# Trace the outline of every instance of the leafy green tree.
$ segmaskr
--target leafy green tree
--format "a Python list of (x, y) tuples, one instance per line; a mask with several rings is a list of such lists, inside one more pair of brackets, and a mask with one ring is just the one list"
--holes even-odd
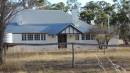
[(96, 12), (100, 9), (99, 5), (96, 3), (92, 1), (90, 2), (88, 2), (84, 7), (84, 12), (83, 10), (80, 14), (80, 19), (88, 23), (89, 24), (91, 24), (91, 20), (94, 20)]
[(49, 8), (50, 3), (46, 0), (22, 0), (22, 4), (25, 9), (26, 7), (26, 9), (35, 7), (39, 9), (45, 9)]
[(107, 25), (111, 23), (109, 21), (108, 23), (108, 18), (110, 21), (111, 17), (110, 15), (113, 13), (114, 6), (104, 1), (100, 1), (96, 2), (90, 1), (92, 2), (87, 3), (85, 7), (84, 8), (85, 10), (84, 11), (80, 13), (80, 19), (90, 24), (91, 24), (92, 19), (93, 20), (95, 21), (95, 25), (93, 26), (97, 27), (92, 29), (96, 31), (93, 32), (96, 34), (96, 39), (99, 45), (100, 50), (101, 49), (104, 48), (103, 45), (108, 45), (109, 40), (112, 38), (111, 34), (112, 36), (111, 31), (110, 33), (108, 29), (109, 25)]
[(119, 0), (121, 1), (117, 0), (114, 0), (117, 11), (118, 12), (114, 15), (116, 16), (113, 16), (113, 21), (117, 26), (119, 30), (118, 33), (120, 37), (124, 42), (127, 46), (128, 42), (128, 36), (130, 35), (129, 33), (130, 27), (129, 29), (130, 25), (129, 26), (130, 22), (130, 16), (129, 18), (130, 12), (129, 14), (130, 8), (130, 1), (126, 0)]
[(60, 3), (53, 4), (50, 6), (50, 10), (62, 10), (66, 12), (69, 8), (69, 6), (67, 6), (62, 2), (58, 2)]
[(57, 10), (63, 10), (65, 6), (66, 5), (62, 2), (56, 4), (52, 4), (51, 8), (52, 6), (52, 9)]
[(46, 9), (47, 10), (51, 8), (51, 3), (49, 1), (45, 0), (38, 0), (34, 3), (36, 3), (36, 6), (40, 9)]
[(93, 20), (95, 15), (92, 10), (86, 10), (88, 11), (84, 11), (80, 13), (80, 19), (88, 23), (89, 24), (91, 24), (91, 20)]

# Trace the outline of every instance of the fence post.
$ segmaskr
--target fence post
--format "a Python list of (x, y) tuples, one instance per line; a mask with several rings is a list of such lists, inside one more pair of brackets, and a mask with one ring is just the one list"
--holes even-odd
[(74, 47), (74, 43), (72, 43), (72, 68), (74, 68), (75, 64), (75, 52)]
[(104, 55), (106, 54), (106, 45), (107, 44), (103, 45)]
[(106, 51), (104, 47), (104, 54), (105, 56), (105, 51)]

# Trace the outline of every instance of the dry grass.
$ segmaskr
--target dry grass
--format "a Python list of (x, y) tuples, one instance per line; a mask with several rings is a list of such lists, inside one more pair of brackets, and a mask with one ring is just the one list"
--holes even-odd
[[(95, 54), (99, 55), (103, 57), (105, 57), (101, 50), (97, 52), (97, 50), (89, 51), (85, 50), (87, 51), (84, 51), (76, 52), (75, 57), (75, 68), (72, 68), (71, 65), (71, 60), (72, 56), (70, 51), (51, 52), (45, 53), (41, 52), (29, 53), (12, 53), (8, 54), (7, 52), (6, 60), (5, 64), (1, 65), (0, 68), (0, 73), (104, 73), (104, 72), (97, 64), (97, 60), (95, 56)], [(121, 66), (127, 70), (127, 73), (130, 73), (130, 49), (128, 48), (124, 49), (120, 49), (116, 50), (111, 49), (106, 51), (106, 56), (107, 56), (112, 59), (113, 62)], [(105, 68), (107, 69), (107, 73), (115, 73), (114, 71), (109, 68), (109, 64), (108, 66), (106, 62)]]

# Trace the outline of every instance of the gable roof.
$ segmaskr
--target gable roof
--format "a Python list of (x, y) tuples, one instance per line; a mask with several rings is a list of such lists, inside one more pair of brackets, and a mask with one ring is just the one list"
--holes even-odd
[(72, 33), (74, 34), (75, 33), (74, 30), (78, 31), (77, 32), (82, 34), (82, 32), (72, 24), (70, 25), (69, 25), (60, 31), (59, 33), (63, 33), (64, 30), (66, 34), (66, 29), (70, 27), (72, 27), (74, 29), (73, 32), (68, 31), (70, 32), (67, 32), (71, 34)]
[(70, 25), (71, 25), (71, 23), (69, 24), (55, 24), (51, 25), (47, 28), (48, 32), (48, 34), (59, 34), (60, 32), (61, 31), (65, 28), (69, 26)]

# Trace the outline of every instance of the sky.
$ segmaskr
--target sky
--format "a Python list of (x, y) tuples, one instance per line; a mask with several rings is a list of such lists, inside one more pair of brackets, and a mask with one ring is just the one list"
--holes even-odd
[[(78, 3), (79, 1), (82, 5), (83, 6), (87, 3), (85, 2), (94, 1), (105, 1), (111, 3), (113, 3), (113, 0), (78, 0)], [(66, 3), (68, 1), (66, 0), (48, 0), (49, 2), (54, 3), (62, 2)]]

